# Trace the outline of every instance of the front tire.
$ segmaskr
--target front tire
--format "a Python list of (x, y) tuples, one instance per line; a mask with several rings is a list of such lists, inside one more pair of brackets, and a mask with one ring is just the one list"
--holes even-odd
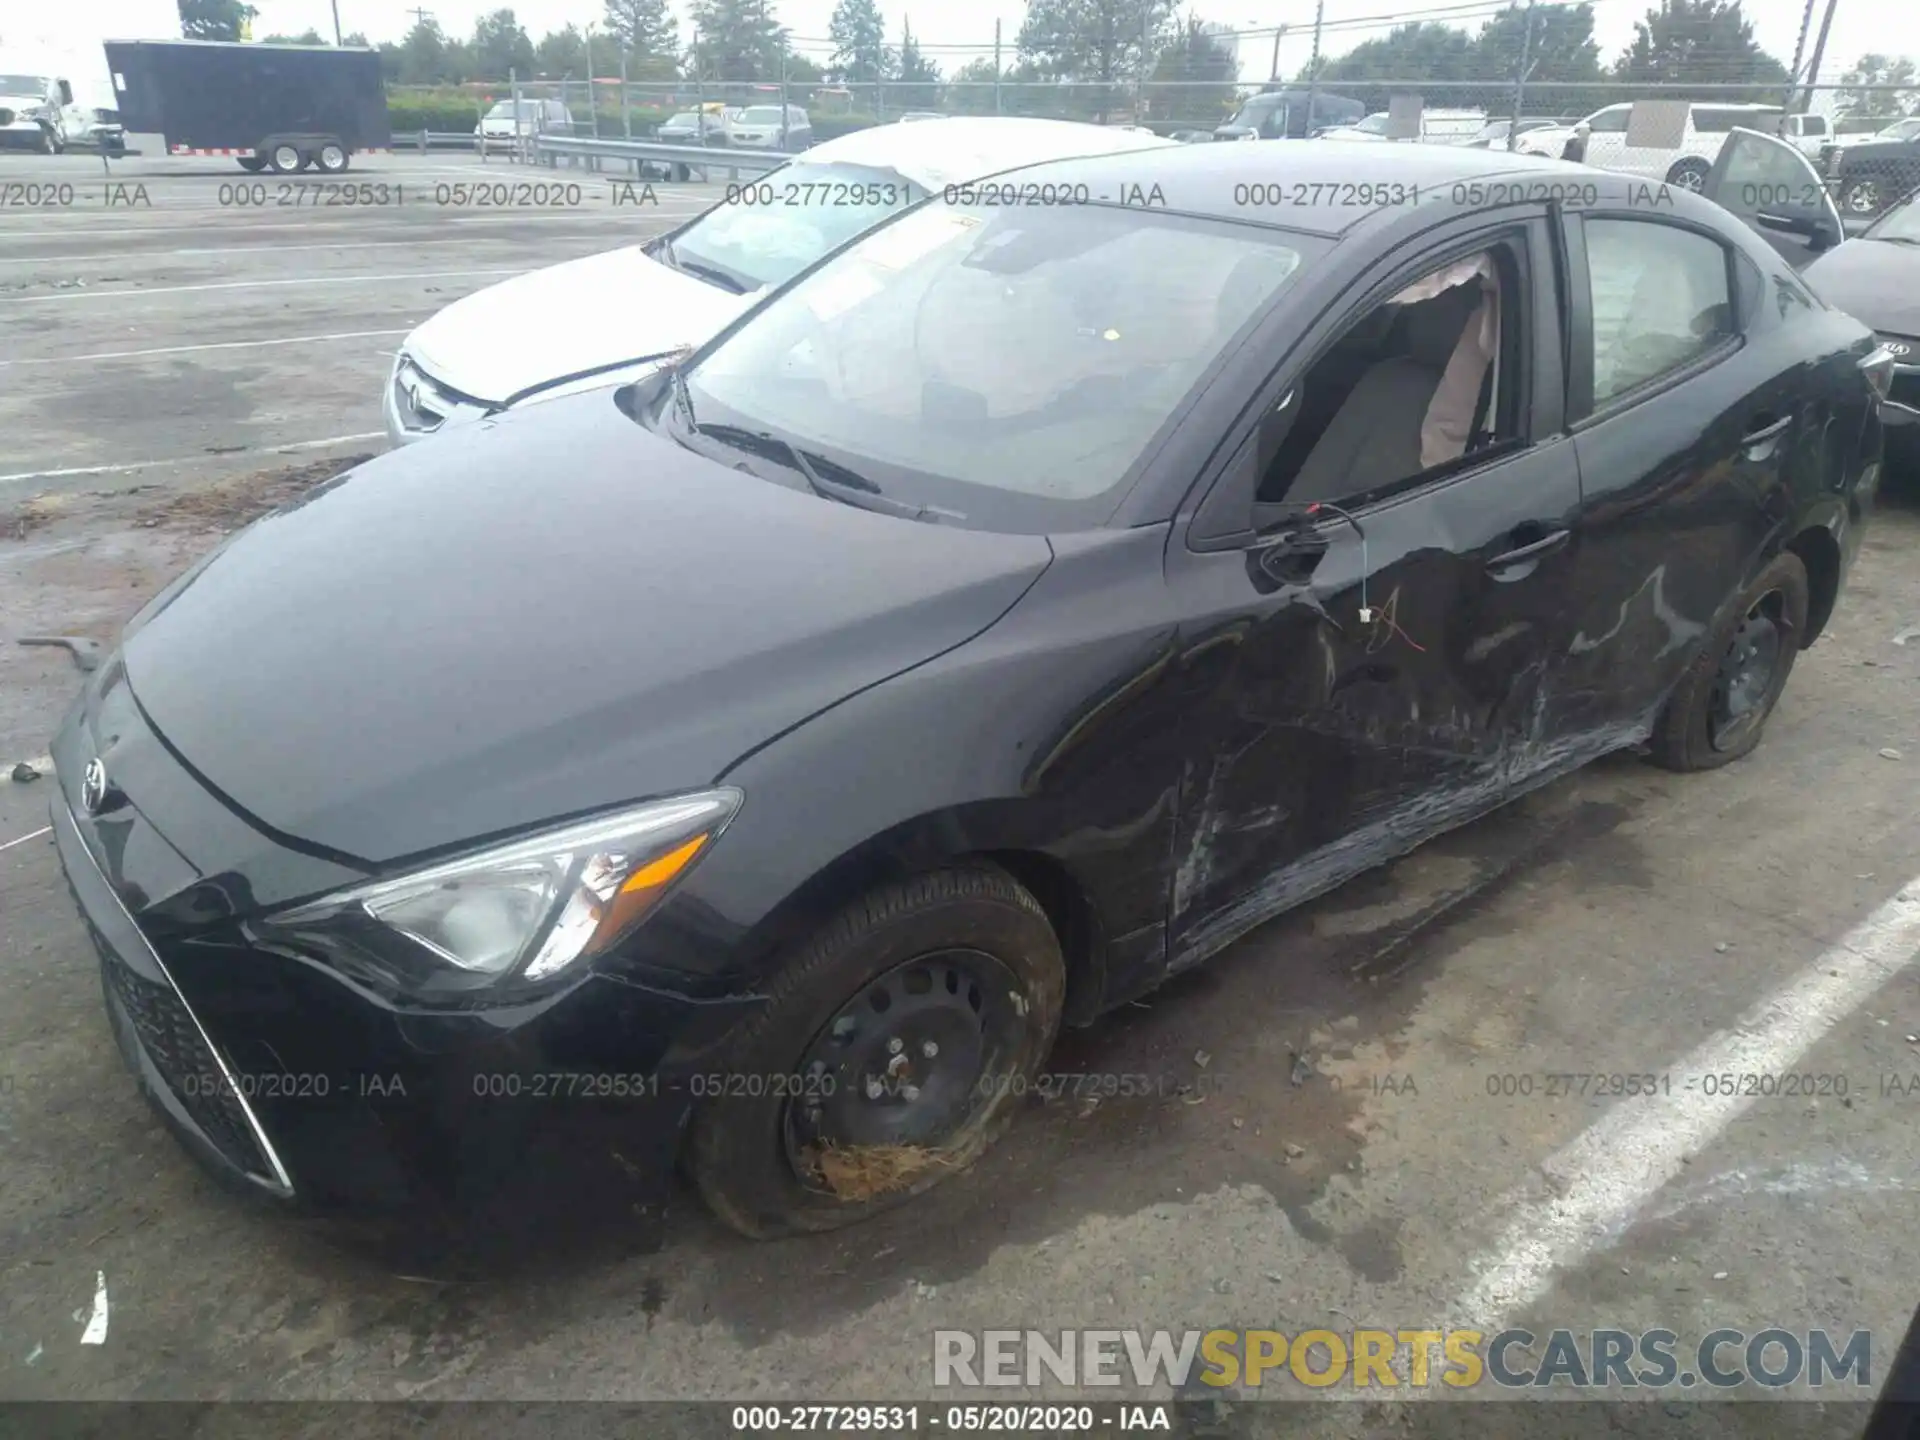
[(1004, 1129), (1057, 1034), (1065, 996), (1065, 965), (1055, 932), (1032, 895), (997, 866), (948, 869), (885, 886), (851, 905), (792, 956), (774, 980), (769, 1000), (732, 1043), (723, 1070), (697, 1099), (687, 1159), (692, 1176), (712, 1211), (730, 1227), (756, 1240), (840, 1228), (902, 1203), (972, 1163)]
[(1725, 612), (1670, 697), (1652, 736), (1650, 751), (1654, 763), (1678, 772), (1717, 768), (1747, 755), (1757, 746), (1767, 720), (1783, 692), (1805, 634), (1809, 604), (1808, 578), (1802, 560), (1788, 552), (1776, 557)]

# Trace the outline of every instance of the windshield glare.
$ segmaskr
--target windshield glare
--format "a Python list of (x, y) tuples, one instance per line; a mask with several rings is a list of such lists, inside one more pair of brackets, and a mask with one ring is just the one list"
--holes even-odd
[(0, 93), (19, 95), (42, 95), (49, 89), (49, 81), (44, 77), (25, 75), (0, 75)]
[(778, 124), (781, 119), (781, 113), (778, 107), (749, 107), (740, 114), (739, 121), (749, 124)]
[(1271, 113), (1284, 107), (1284, 101), (1275, 98), (1257, 97), (1248, 101), (1235, 115), (1230, 123), (1237, 127), (1258, 128)]
[(871, 234), (779, 295), (687, 373), (689, 391), (701, 424), (716, 420), (774, 433), (868, 478), (892, 498), (955, 511), (988, 528), (1039, 531), (1103, 524), (1120, 501), (1128, 472), (1235, 334), (1287, 284), (1313, 241), (1266, 229), (1102, 206), (968, 207), (932, 202)]
[(890, 171), (844, 165), (795, 163), (761, 178), (730, 187), (735, 197), (710, 210), (672, 238), (672, 251), (679, 258), (719, 267), (754, 288), (782, 283), (829, 251), (924, 197), (924, 191)]

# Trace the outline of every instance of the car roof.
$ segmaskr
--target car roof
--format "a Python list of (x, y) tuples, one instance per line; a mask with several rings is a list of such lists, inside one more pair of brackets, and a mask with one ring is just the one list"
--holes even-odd
[[(1192, 146), (1171, 145), (1139, 154), (1058, 161), (1022, 174), (1023, 183), (1086, 186), (1092, 202), (1148, 204), (1173, 211), (1260, 224), (1331, 237), (1339, 236), (1368, 218), (1404, 212), (1416, 204), (1442, 201), (1455, 182), (1514, 175), (1535, 179), (1558, 177), (1574, 183), (1603, 184), (1612, 178), (1588, 168), (1536, 156), (1450, 145), (1354, 145), (1337, 141), (1289, 140)], [(1236, 200), (1238, 186), (1260, 186), (1264, 189)], [(1398, 187), (1389, 199), (1378, 192), (1380, 186)]]
[(1176, 142), (1155, 135), (1079, 122), (1019, 117), (945, 117), (904, 125), (896, 123), (865, 128), (815, 146), (803, 153), (807, 163), (836, 163), (892, 170), (928, 191), (1033, 164), (1085, 156), (1099, 156), (1157, 148), (1182, 149)]

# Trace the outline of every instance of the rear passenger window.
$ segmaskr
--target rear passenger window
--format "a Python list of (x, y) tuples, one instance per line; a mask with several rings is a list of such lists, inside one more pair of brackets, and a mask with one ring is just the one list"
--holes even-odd
[(1584, 225), (1593, 318), (1593, 402), (1596, 407), (1685, 364), (1721, 344), (1734, 330), (1728, 283), (1727, 251), (1717, 242), (1694, 232), (1655, 222), (1623, 219), (1588, 219)]

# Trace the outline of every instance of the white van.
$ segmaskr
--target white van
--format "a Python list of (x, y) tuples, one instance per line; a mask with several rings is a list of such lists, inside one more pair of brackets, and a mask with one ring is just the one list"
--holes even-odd
[[(1658, 146), (1627, 144), (1632, 102), (1607, 106), (1578, 122), (1590, 128), (1583, 162), (1598, 168), (1646, 176), (1697, 192), (1703, 188), (1726, 137), (1736, 127), (1767, 133), (1778, 132), (1783, 111), (1780, 105), (1688, 101), (1679, 144)], [(1522, 133), (1515, 146), (1518, 152), (1558, 158), (1577, 127), (1557, 126)]]
[(1420, 116), (1420, 134), (1416, 137), (1396, 137), (1391, 135), (1389, 111), (1371, 113), (1352, 125), (1334, 127), (1321, 132), (1318, 138), (1341, 141), (1381, 141), (1402, 138), (1415, 138), (1424, 143), (1458, 144), (1470, 141), (1482, 131), (1489, 119), (1484, 111), (1465, 109), (1422, 109)]
[(0, 58), (0, 145), (34, 150), (44, 154), (58, 154), (70, 145), (90, 142), (99, 123), (92, 107), (79, 104), (71, 81), (54, 74), (8, 72), (4, 56)]

